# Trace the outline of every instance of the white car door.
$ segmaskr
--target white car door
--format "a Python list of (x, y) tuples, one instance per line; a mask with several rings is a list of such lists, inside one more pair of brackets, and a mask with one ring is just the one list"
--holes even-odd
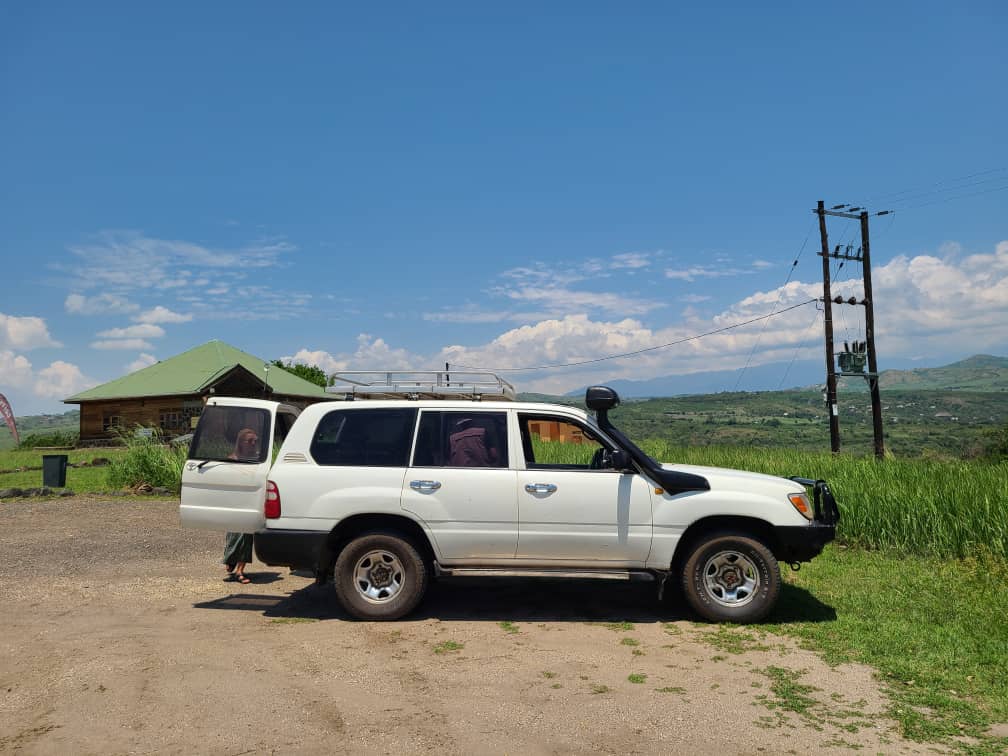
[(274, 444), (278, 446), (297, 413), (296, 409), (273, 402), (241, 398), (212, 398), (206, 403), (190, 445), (189, 458), (183, 466), (180, 511), (181, 522), (184, 527), (251, 533), (261, 530), (265, 525), (264, 507), (267, 478), (272, 461)]
[(518, 413), (525, 469), (518, 472), (519, 535), (516, 559), (578, 563), (595, 563), (599, 566), (641, 566), (649, 556), (652, 534), (652, 507), (651, 484), (639, 474), (601, 468), (603, 453), (609, 449), (608, 442), (602, 443), (591, 429), (570, 418), (542, 414)]
[(507, 440), (507, 415), (505, 411), (425, 410), (421, 414), (412, 461), (403, 484), (402, 507), (423, 520), (432, 533), (442, 560), (448, 563), (459, 563), (468, 560), (485, 564), (503, 560), (513, 560), (517, 543), (516, 471), (510, 468)]

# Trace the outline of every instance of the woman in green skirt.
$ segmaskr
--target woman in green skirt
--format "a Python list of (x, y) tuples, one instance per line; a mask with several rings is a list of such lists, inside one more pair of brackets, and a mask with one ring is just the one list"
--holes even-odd
[(251, 582), (250, 578), (244, 574), (245, 566), (252, 561), (253, 543), (253, 535), (246, 533), (227, 532), (224, 553), (222, 561), (229, 575), (227, 579), (236, 581), (242, 584), (247, 584)]

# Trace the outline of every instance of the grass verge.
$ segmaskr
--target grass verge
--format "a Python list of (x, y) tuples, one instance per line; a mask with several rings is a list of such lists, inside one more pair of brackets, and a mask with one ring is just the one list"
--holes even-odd
[(992, 736), (988, 731), (993, 724), (1008, 722), (1008, 622), (1008, 563), (998, 559), (952, 561), (831, 547), (799, 573), (790, 573), (776, 617), (785, 621), (757, 626), (769, 631), (798, 637), (806, 646), (822, 654), (829, 663), (860, 662), (874, 667), (886, 683), (891, 704), (889, 714), (900, 724), (903, 736), (918, 741), (957, 745), (976, 753), (1004, 753), (1008, 747), (1008, 738)]

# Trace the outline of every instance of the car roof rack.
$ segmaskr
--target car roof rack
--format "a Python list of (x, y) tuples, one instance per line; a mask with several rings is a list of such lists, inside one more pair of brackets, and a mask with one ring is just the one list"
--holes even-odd
[(467, 398), (477, 402), (484, 399), (513, 401), (517, 396), (514, 386), (494, 373), (482, 372), (438, 371), (411, 371), (401, 372), (379, 371), (341, 371), (330, 375), (327, 393), (343, 395), (348, 401), (359, 398), (374, 399), (428, 399)]

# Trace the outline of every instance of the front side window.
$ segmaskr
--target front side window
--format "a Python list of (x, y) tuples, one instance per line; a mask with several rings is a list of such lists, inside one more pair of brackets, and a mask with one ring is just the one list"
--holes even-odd
[(316, 428), (310, 450), (313, 459), (320, 465), (353, 466), (407, 467), (416, 416), (416, 408), (377, 408), (357, 410), (333, 410), (323, 417)]
[(601, 469), (606, 448), (590, 429), (562, 417), (519, 414), (519, 421), (526, 467), (530, 469), (543, 468), (578, 469)]
[(506, 412), (433, 411), (424, 411), (421, 415), (413, 466), (442, 467), (461, 467), (504, 468), (508, 465)]
[(271, 413), (265, 409), (212, 405), (204, 409), (191, 445), (189, 459), (229, 461), (245, 463), (263, 463), (266, 459), (266, 443), (269, 437), (271, 422)]

